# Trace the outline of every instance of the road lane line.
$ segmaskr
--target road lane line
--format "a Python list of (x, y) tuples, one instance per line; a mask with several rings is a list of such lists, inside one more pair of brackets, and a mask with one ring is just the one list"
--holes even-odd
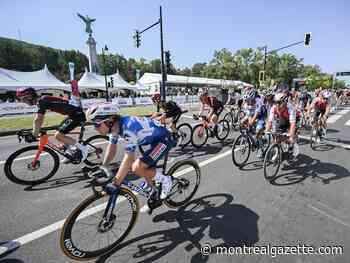
[(350, 229), (350, 224), (347, 223), (336, 217), (331, 215), (320, 209), (308, 204), (307, 206), (311, 208), (321, 214), (327, 217), (340, 224), (341, 224), (349, 229)]
[(340, 111), (336, 114), (342, 115), (347, 114), (350, 110), (349, 109), (345, 109)]
[(345, 126), (350, 126), (350, 120), (348, 120), (345, 124)]
[(339, 118), (343, 117), (344, 116), (340, 114), (337, 114), (330, 116), (327, 121), (327, 123), (331, 124), (336, 122)]
[[(20, 243), (20, 246), (24, 246), (23, 245), (40, 238), (57, 230), (61, 228), (65, 222), (66, 218), (62, 220), (61, 220), (43, 228), (37, 230), (33, 232), (20, 237), (13, 240), (10, 242), (16, 242)], [(230, 148), (230, 150), (208, 159), (199, 163), (199, 166), (202, 167), (214, 162), (231, 154), (232, 150)], [(104, 209), (105, 202), (95, 207), (89, 209), (79, 216), (79, 219), (82, 219), (86, 217), (96, 213)], [(185, 169), (180, 171), (173, 175), (175, 176), (173, 177), (177, 177), (187, 173), (193, 170), (193, 168), (187, 168)], [(0, 250), (0, 254), (1, 256), (1, 252)], [(138, 193), (135, 194), (138, 195)]]
[[(325, 145), (328, 145), (326, 144), (330, 145), (343, 148), (347, 150), (349, 150), (350, 148), (350, 144), (344, 144), (337, 142), (325, 141)], [(308, 136), (298, 135), (298, 137), (305, 140), (310, 141), (310, 137)]]

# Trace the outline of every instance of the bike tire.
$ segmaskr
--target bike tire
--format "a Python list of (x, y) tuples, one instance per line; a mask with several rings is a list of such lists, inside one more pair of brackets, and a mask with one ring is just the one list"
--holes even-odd
[(17, 156), (28, 151), (38, 150), (39, 146), (37, 145), (31, 145), (33, 146), (28, 146), (18, 150), (10, 155), (7, 159), (5, 163), (4, 168), (5, 176), (11, 181), (17, 184), (26, 185), (34, 185), (42, 183), (46, 181), (55, 175), (58, 170), (60, 162), (59, 157), (56, 152), (51, 149), (47, 147), (44, 147), (43, 152), (45, 152), (48, 154), (52, 157), (54, 161), (54, 165), (52, 169), (47, 175), (40, 179), (36, 180), (26, 180), (19, 178), (13, 173), (12, 168), (12, 167)]
[[(232, 151), (231, 156), (232, 154), (232, 160), (234, 164), (238, 167), (241, 167), (245, 165), (249, 158), (251, 153), (251, 144), (250, 144), (248, 136), (244, 134), (240, 134), (236, 139), (232, 147)], [(236, 156), (235, 158), (235, 154), (240, 153), (241, 153), (241, 150), (236, 150), (239, 144), (240, 144), (240, 140), (244, 139), (243, 138), (245, 139), (248, 146), (247, 151), (248, 149), (248, 153), (247, 156), (244, 160), (243, 162), (238, 162)]]
[(128, 226), (118, 239), (110, 245), (100, 249), (91, 251), (87, 251), (76, 247), (75, 242), (72, 238), (72, 232), (74, 225), (77, 221), (78, 217), (83, 213), (86, 208), (94, 202), (106, 196), (106, 194), (95, 194), (91, 195), (82, 201), (70, 214), (65, 221), (60, 234), (60, 245), (61, 249), (65, 255), (71, 259), (78, 261), (82, 261), (91, 260), (99, 257), (107, 253), (113, 249), (125, 239), (130, 232), (134, 226), (139, 212), (139, 204), (136, 196), (128, 189), (121, 187), (117, 197), (121, 196), (125, 197), (125, 200), (129, 202), (132, 212), (131, 219)]
[[(166, 198), (163, 202), (169, 207), (174, 208), (182, 206), (186, 204), (190, 201), (197, 191), (200, 184), (201, 176), (201, 172), (198, 163), (193, 160), (181, 160), (173, 165), (166, 174), (173, 177), (173, 181), (179, 180), (177, 181), (182, 182), (181, 180), (183, 180), (184, 184), (187, 183), (185, 178), (181, 178), (181, 174), (180, 176), (175, 175), (178, 170), (180, 174), (182, 173), (187, 174), (186, 170), (189, 169), (189, 171), (194, 170), (195, 172), (195, 183), (193, 189), (184, 199), (184, 200), (179, 201), (175, 201), (172, 197), (171, 193), (173, 192), (173, 188), (170, 192), (170, 197)], [(179, 169), (184, 166), (190, 166), (190, 167), (183, 169), (185, 170), (181, 170)], [(182, 193), (181, 190), (178, 192)], [(172, 187), (174, 188), (175, 186)]]
[[(207, 129), (202, 125), (204, 124), (196, 124), (198, 125), (194, 126), (192, 133), (191, 140), (192, 145), (196, 148), (199, 148), (206, 144), (208, 140), (209, 135), (208, 133), (208, 129)], [(196, 142), (194, 137), (196, 136), (199, 129), (204, 129), (203, 132), (203, 134), (204, 138), (202, 143), (198, 143)]]
[[(86, 145), (90, 145), (94, 146), (95, 151), (98, 151), (98, 155), (99, 153), (102, 157), (103, 159), (102, 152), (103, 154), (103, 150), (101, 147), (97, 147), (91, 143), (95, 140), (99, 140), (103, 139), (107, 141), (108, 143), (109, 139), (108, 136), (100, 135), (97, 135), (90, 137), (83, 143)], [(86, 164), (89, 166), (97, 166), (102, 164), (103, 160), (97, 162), (90, 159), (89, 160), (89, 155), (91, 156), (91, 154), (90, 153), (84, 162)]]
[[(186, 123), (181, 123), (177, 128), (177, 132), (179, 136), (178, 140), (180, 141), (180, 140), (182, 141), (178, 143), (178, 146), (183, 148), (187, 146), (190, 142), (191, 144), (192, 134), (193, 133), (192, 126), (190, 124)], [(188, 134), (186, 136), (186, 140), (183, 139), (183, 135), (184, 133), (181, 131), (186, 130), (190, 132), (185, 134)]]
[[(282, 161), (282, 151), (281, 146), (275, 143), (268, 148), (268, 149), (265, 154), (263, 166), (264, 172), (264, 176), (266, 180), (270, 181), (276, 177), (279, 171), (280, 166)], [(278, 157), (275, 157), (276, 165), (276, 171), (270, 175), (267, 171), (267, 168), (270, 163), (269, 157), (277, 150)]]
[(310, 140), (310, 146), (312, 150), (315, 150), (317, 147), (318, 146), (317, 139), (319, 137), (318, 133), (319, 135), (319, 129), (314, 127), (311, 129)]
[(222, 125), (222, 129), (223, 129), (222, 133), (220, 135), (217, 131), (215, 135), (218, 140), (221, 141), (225, 140), (228, 136), (230, 132), (230, 125), (228, 121), (223, 119), (224, 120), (219, 121), (218, 125)]
[(228, 121), (230, 125), (230, 127), (234, 127), (234, 120), (231, 112), (229, 112), (225, 114), (223, 119)]

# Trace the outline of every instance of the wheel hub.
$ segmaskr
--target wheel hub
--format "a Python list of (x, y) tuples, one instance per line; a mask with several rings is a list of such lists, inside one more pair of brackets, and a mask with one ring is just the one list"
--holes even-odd
[(110, 230), (114, 225), (116, 218), (117, 217), (113, 214), (110, 219), (103, 218), (100, 222), (98, 226), (98, 230), (100, 233), (104, 233)]

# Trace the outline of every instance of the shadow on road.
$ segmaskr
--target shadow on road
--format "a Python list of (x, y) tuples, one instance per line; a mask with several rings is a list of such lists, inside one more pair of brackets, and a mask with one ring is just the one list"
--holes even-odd
[(243, 166), (238, 168), (241, 170), (244, 171), (252, 171), (260, 169), (264, 168), (263, 167), (263, 160), (259, 160), (261, 161), (255, 161), (247, 163)]
[(166, 263), (165, 257), (178, 246), (185, 246), (186, 258), (192, 255), (191, 260), (185, 260), (188, 262), (207, 262), (211, 254), (204, 256), (200, 253), (202, 245), (210, 244), (212, 255), (214, 255), (217, 247), (228, 247), (252, 246), (259, 240), (258, 229), (258, 223), (259, 216), (253, 211), (243, 205), (232, 203), (233, 197), (228, 194), (213, 194), (194, 200), (177, 211), (170, 210), (153, 218), (153, 222), (162, 222), (177, 223), (178, 227), (145, 234), (124, 242), (108, 254), (98, 259), (96, 263), (109, 262), (150, 262), (163, 258)]
[(0, 263), (24, 263), (24, 261), (18, 259), (10, 258), (8, 259), (6, 259), (0, 260)]
[(287, 171), (289, 172), (280, 175), (269, 182), (274, 185), (281, 186), (289, 185), (299, 183), (303, 181), (308, 177), (315, 179), (315, 181), (320, 181), (324, 184), (328, 184), (332, 181), (342, 179), (350, 176), (350, 173), (347, 168), (333, 163), (327, 162), (323, 162), (317, 159), (314, 159), (304, 154), (300, 154), (297, 161), (292, 163), (291, 165), (285, 165), (282, 169), (283, 171)]

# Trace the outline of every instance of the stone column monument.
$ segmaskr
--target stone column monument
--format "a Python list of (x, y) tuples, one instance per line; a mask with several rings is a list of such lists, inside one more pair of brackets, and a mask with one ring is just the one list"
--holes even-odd
[(82, 19), (86, 26), (85, 32), (89, 34), (89, 35), (88, 39), (86, 43), (88, 45), (89, 51), (89, 66), (90, 72), (93, 72), (98, 73), (99, 71), (99, 66), (97, 58), (96, 43), (96, 42), (92, 36), (92, 32), (91, 24), (97, 19), (92, 19), (87, 16), (85, 16), (85, 17), (78, 13), (77, 12), (78, 17)]

